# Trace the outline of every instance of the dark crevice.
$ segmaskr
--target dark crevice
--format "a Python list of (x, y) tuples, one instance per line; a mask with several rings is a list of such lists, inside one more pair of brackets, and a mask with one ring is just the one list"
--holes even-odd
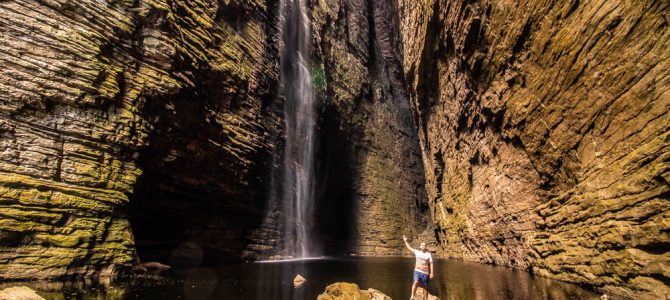
[(442, 195), (442, 186), (444, 174), (444, 170), (443, 169), (445, 165), (442, 155), (441, 151), (437, 151), (434, 155), (434, 163), (433, 161), (434, 169), (434, 175), (436, 179), (435, 188), (436, 186), (438, 198)]
[(654, 274), (650, 274), (650, 277), (662, 282), (666, 285), (664, 286), (670, 286), (670, 278), (658, 273), (652, 273)]
[(637, 245), (633, 248), (641, 250), (647, 253), (655, 255), (662, 255), (668, 252), (670, 248), (670, 243), (669, 243), (657, 242), (659, 243), (654, 243), (639, 245)]
[(517, 38), (515, 43), (512, 49), (513, 54), (517, 54), (521, 52), (525, 43), (528, 39), (530, 36), (531, 24), (530, 22), (526, 22), (523, 27), (522, 31), (521, 32)]
[(347, 254), (357, 225), (355, 217), (356, 207), (355, 203), (357, 198), (354, 189), (356, 175), (353, 168), (354, 159), (357, 152), (366, 150), (356, 148), (352, 141), (352, 134), (346, 131), (351, 130), (349, 126), (342, 127), (340, 123), (343, 119), (338, 112), (336, 107), (327, 106), (321, 116), (322, 122), (319, 137), (322, 139), (318, 142), (323, 145), (319, 157), (320, 165), (318, 169), (317, 198), (316, 210), (319, 226), (317, 230), (326, 255), (338, 255)]
[(478, 17), (474, 17), (471, 22), (470, 26), (468, 30), (465, 38), (464, 47), (465, 52), (469, 54), (473, 53), (479, 44), (480, 39), (481, 19)]

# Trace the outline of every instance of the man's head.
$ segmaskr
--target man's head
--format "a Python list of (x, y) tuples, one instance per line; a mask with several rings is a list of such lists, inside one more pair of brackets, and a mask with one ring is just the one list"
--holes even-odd
[(419, 247), (421, 251), (426, 251), (426, 244), (427, 243), (424, 242), (420, 243), (420, 247)]

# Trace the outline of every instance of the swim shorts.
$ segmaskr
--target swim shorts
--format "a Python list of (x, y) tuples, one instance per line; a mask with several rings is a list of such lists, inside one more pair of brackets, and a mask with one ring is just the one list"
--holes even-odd
[(418, 271), (414, 271), (413, 275), (413, 279), (414, 281), (418, 281), (422, 286), (427, 287), (428, 287), (429, 275)]

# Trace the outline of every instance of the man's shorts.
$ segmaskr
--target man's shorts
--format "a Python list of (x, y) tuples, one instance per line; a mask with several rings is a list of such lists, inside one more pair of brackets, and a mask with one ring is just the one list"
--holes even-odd
[(429, 275), (418, 271), (414, 271), (413, 275), (413, 279), (414, 281), (418, 281), (422, 286), (427, 287), (428, 287)]

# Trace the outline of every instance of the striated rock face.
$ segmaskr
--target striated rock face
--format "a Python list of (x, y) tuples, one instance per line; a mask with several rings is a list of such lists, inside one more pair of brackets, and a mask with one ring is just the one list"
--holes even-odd
[(411, 87), (422, 149), (429, 203), (443, 254), (448, 257), (529, 269), (536, 274), (573, 282), (593, 284), (609, 292), (645, 298), (661, 298), (669, 296), (670, 226), (669, 178), (670, 140), (670, 50), (670, 7), (662, 1), (527, 1), (522, 4), (512, 1), (400, 1), (396, 3), (402, 35), (405, 75)]
[(329, 248), (351, 253), (367, 255), (402, 254), (404, 249), (401, 238), (402, 233), (426, 237), (424, 231), (429, 221), (423, 178), (423, 170), (419, 145), (409, 103), (403, 95), (406, 86), (394, 81), (392, 70), (395, 66), (383, 56), (385, 39), (392, 38), (399, 40), (398, 30), (376, 30), (378, 24), (394, 24), (392, 10), (385, 10), (383, 16), (379, 16), (379, 9), (364, 0), (347, 1), (315, 1), (312, 11), (315, 40), (315, 55), (320, 62), (312, 69), (321, 116), (320, 169), (321, 173), (319, 209), (323, 235)]
[[(273, 254), (281, 240), (280, 211), (273, 210), (267, 196), (271, 165), (280, 154), (282, 141), (281, 99), (276, 99), (278, 54), (276, 1), (165, 1), (14, 1), (0, 3), (0, 85), (4, 91), (0, 99), (0, 278), (7, 279), (102, 275), (114, 275), (140, 260), (164, 262), (177, 268)], [(319, 90), (322, 137), (318, 211), (325, 245), (333, 253), (400, 254), (400, 233), (419, 234), (427, 223), (420, 150), (407, 99), (387, 74), (371, 25), (373, 15), (367, 2), (322, 1), (313, 3), (315, 46), (314, 80)]]
[[(399, 53), (395, 62), (386, 58), (383, 51), (399, 47), (399, 31), (394, 27), (393, 12), (387, 5), (380, 9), (363, 0), (345, 1), (329, 0), (311, 2), (314, 59), (310, 70), (317, 103), (319, 141), (317, 145), (317, 199), (316, 208), (318, 224), (316, 242), (321, 243), (324, 254), (389, 255), (402, 255), (404, 248), (401, 237), (403, 233), (430, 242), (434, 240), (432, 232), (426, 231), (430, 219), (425, 194), (421, 153), (404, 82), (396, 80), (401, 71)], [(281, 228), (277, 221), (281, 218), (280, 204), (268, 203), (269, 209), (260, 228), (249, 233), (251, 240), (244, 254), (249, 257), (273, 257), (282, 242)], [(384, 24), (382, 32), (376, 32), (377, 24)], [(395, 40), (394, 44), (384, 43), (387, 39)]]
[[(264, 1), (221, 2), (215, 1), (118, 1), (111, 3), (95, 1), (17, 1), (0, 2), (0, 82), (3, 92), (0, 98), (0, 279), (98, 274), (111, 276), (134, 261), (136, 243), (141, 256), (165, 259), (170, 253), (159, 253), (154, 249), (173, 250), (183, 243), (186, 250), (170, 255), (202, 258), (208, 247), (218, 256), (238, 252), (242, 247), (245, 225), (257, 221), (263, 204), (254, 196), (263, 156), (272, 151), (266, 132), (276, 124), (274, 114), (264, 111), (263, 99), (270, 81), (276, 78), (269, 38), (273, 35)], [(128, 218), (137, 230), (134, 240)], [(218, 239), (211, 239), (212, 232), (218, 232)]]
[[(669, 297), (670, 201), (670, 147), (670, 7), (662, 1), (527, 1), (523, 5), (507, 0), (476, 1), (320, 0), (311, 2), (314, 39), (313, 81), (319, 105), (318, 230), (327, 253), (401, 254), (403, 233), (425, 240), (436, 238), (443, 256), (522, 268), (552, 278), (596, 285), (608, 292), (643, 298)], [(0, 2), (0, 203), (0, 278), (8, 279), (115, 274), (141, 259), (154, 260), (180, 267), (225, 260), (271, 256), (281, 242), (278, 205), (266, 202), (273, 180), (269, 171), (282, 149), (281, 99), (276, 99), (277, 74), (276, 1), (151, 0), (127, 1), (13, 0)]]

